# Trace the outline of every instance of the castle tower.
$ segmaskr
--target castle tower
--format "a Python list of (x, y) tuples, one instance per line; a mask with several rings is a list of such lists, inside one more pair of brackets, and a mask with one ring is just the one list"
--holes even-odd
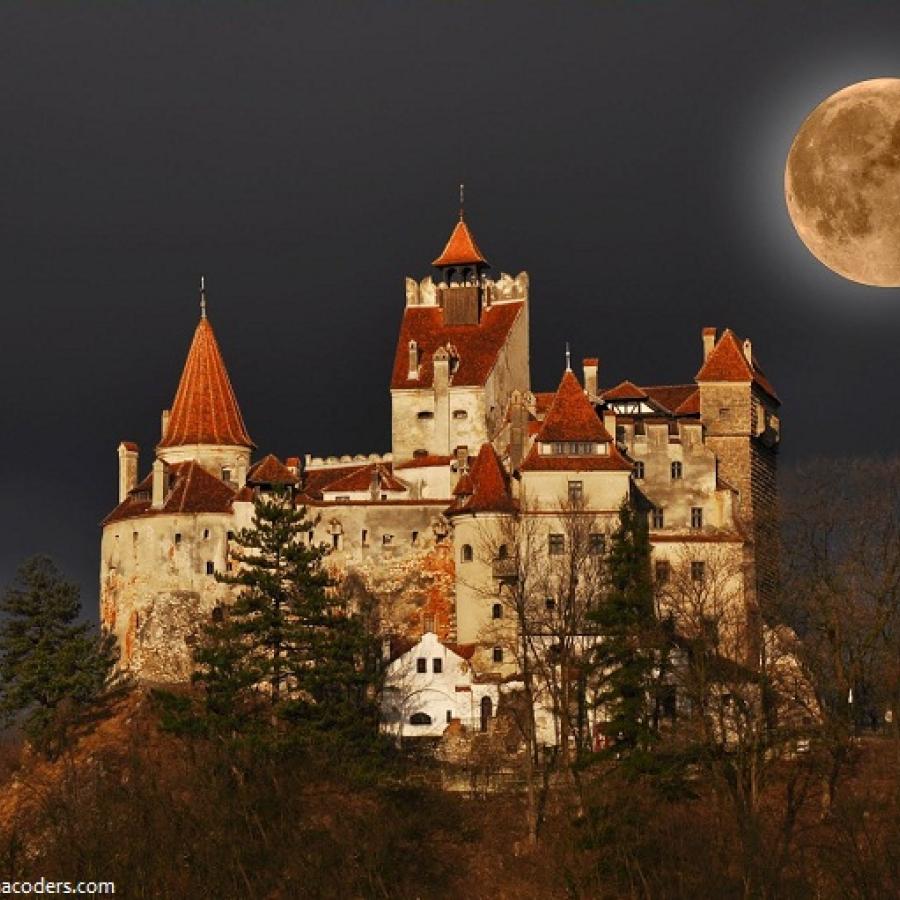
[(207, 317), (205, 291), (201, 292), (201, 317), (194, 334), (171, 410), (163, 413), (162, 438), (157, 448), (158, 457), (167, 464), (195, 461), (212, 474), (239, 487), (243, 485), (254, 445), (247, 431), (211, 324)]
[(528, 301), (528, 275), (522, 272), (515, 279), (503, 274), (496, 282), (484, 276), (488, 264), (461, 212), (441, 254), (432, 262), (441, 279), (437, 285), (429, 275), (419, 283), (408, 277), (406, 285), (406, 304), (399, 335), (391, 383), (392, 407), (392, 448), (395, 466), (419, 457), (435, 457), (447, 462), (461, 448), (471, 452), (496, 438), (505, 417), (511, 392), (529, 390)]
[(749, 541), (745, 591), (749, 612), (754, 615), (774, 599), (778, 562), (777, 545), (776, 468), (780, 431), (778, 414), (779, 398), (754, 358), (750, 340), (742, 341), (728, 328), (717, 338), (716, 328), (704, 328), (702, 335), (704, 362), (695, 379), (699, 387), (699, 407), (707, 444), (717, 456), (718, 476), (737, 490), (739, 498), (739, 518)]

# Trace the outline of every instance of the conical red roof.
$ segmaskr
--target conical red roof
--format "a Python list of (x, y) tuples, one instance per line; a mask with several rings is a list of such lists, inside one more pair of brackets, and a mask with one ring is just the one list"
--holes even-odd
[(538, 435), (538, 441), (543, 442), (565, 441), (570, 442), (578, 441), (603, 443), (611, 441), (611, 437), (604, 427), (595, 410), (573, 373), (568, 369), (564, 374)]
[(470, 230), (464, 220), (460, 217), (442, 253), (433, 262), (434, 267), (441, 267), (457, 265), (488, 264), (479, 248)]
[(196, 328), (170, 414), (165, 434), (159, 448), (196, 444), (214, 444), (253, 447), (253, 443), (247, 432), (219, 347), (208, 319), (203, 317)]
[[(485, 512), (514, 512), (518, 507), (510, 492), (509, 480), (491, 443), (485, 443), (481, 448), (469, 474), (463, 475), (455, 491), (458, 500), (445, 514)], [(468, 484), (462, 484), (466, 478), (470, 479)], [(463, 492), (458, 489), (463, 486)]]

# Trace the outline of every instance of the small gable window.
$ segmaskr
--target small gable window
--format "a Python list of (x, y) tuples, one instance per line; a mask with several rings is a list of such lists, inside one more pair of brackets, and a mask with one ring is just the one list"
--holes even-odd
[(427, 673), (427, 658), (417, 658), (416, 663), (416, 667), (417, 673), (422, 674)]
[(461, 557), (462, 562), (472, 562), (474, 557), (473, 549), (471, 545), (467, 544), (462, 546)]
[(433, 673), (438, 674), (442, 674), (442, 666), (443, 660), (440, 658), (433, 658), (432, 663), (432, 669)]

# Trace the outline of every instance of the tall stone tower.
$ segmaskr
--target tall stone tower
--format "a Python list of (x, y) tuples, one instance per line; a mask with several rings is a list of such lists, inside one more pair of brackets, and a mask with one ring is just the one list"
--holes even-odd
[(431, 275), (418, 283), (408, 277), (406, 284), (406, 306), (401, 325), (391, 381), (393, 461), (395, 465), (426, 457), (448, 459), (475, 450), (498, 435), (512, 391), (529, 389), (528, 308), (528, 278), (524, 272), (514, 279), (505, 274), (495, 282), (484, 275), (488, 264), (461, 212), (458, 220), (441, 254), (432, 262), (440, 278), (436, 285)]
[(718, 337), (716, 328), (704, 328), (702, 334), (704, 362), (696, 377), (699, 388), (700, 417), (706, 431), (706, 443), (717, 455), (718, 475), (738, 491), (740, 521), (748, 539), (745, 593), (751, 615), (766, 607), (774, 598), (778, 567), (776, 467), (780, 432), (778, 412), (780, 401), (774, 389), (755, 361), (750, 340), (741, 340), (728, 328)]

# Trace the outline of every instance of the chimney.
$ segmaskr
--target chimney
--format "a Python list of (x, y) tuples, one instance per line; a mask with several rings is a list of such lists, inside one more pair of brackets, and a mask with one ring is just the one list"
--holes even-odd
[(702, 331), (703, 360), (705, 363), (716, 344), (716, 333), (717, 329), (714, 327), (705, 327)]
[(521, 393), (516, 390), (511, 393), (510, 418), (511, 423), (510, 434), (510, 465), (515, 470), (523, 460), (528, 421), (528, 411)]
[(408, 379), (417, 379), (418, 377), (419, 360), (418, 347), (415, 340), (410, 340), (408, 346)]
[(161, 509), (164, 503), (165, 496), (166, 468), (164, 463), (161, 459), (157, 458), (153, 464), (152, 473), (152, 483), (151, 506), (154, 509)]
[(118, 447), (119, 469), (119, 479), (118, 502), (123, 502), (129, 493), (137, 485), (137, 480), (139, 457), (138, 445), (131, 442), (121, 442)]
[(583, 381), (585, 390), (589, 399), (593, 400), (597, 397), (598, 391), (598, 378), (599, 360), (596, 358), (585, 358), (583, 361)]
[(603, 424), (605, 429), (614, 442), (616, 439), (616, 414), (611, 410), (608, 409), (603, 411)]
[(161, 440), (164, 440), (166, 435), (170, 414), (170, 410), (166, 409), (162, 411), (161, 420)]
[(743, 341), (743, 352), (746, 360), (748, 364), (752, 367), (753, 363), (752, 350), (752, 345), (751, 340), (748, 338)]

